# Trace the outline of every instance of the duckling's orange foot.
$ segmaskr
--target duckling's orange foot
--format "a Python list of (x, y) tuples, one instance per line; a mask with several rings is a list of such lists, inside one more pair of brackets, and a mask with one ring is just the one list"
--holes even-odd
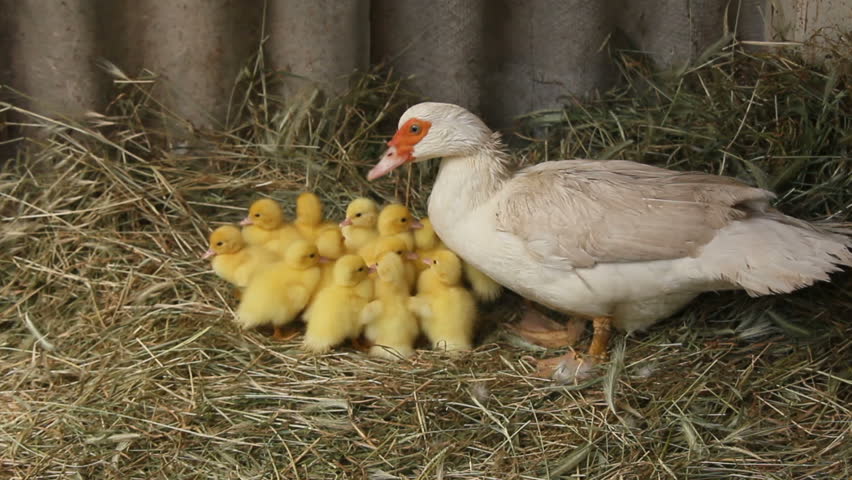
[(271, 337), (279, 341), (289, 341), (298, 336), (299, 332), (298, 328), (292, 327), (280, 327), (276, 326)]

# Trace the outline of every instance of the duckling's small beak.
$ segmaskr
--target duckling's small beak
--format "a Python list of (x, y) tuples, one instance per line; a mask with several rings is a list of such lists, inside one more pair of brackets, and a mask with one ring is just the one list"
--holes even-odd
[(436, 262), (432, 259), (428, 258), (424, 258), (421, 260), (424, 264), (428, 265), (432, 265)]
[(371, 273), (376, 273), (377, 271), (377, 264), (373, 264), (373, 265), (368, 266), (368, 271)]
[(413, 219), (409, 227), (412, 230), (416, 230), (421, 229), (424, 227), (422, 223), (417, 219)]
[(322, 256), (320, 256), (318, 260), (319, 263), (322, 264), (327, 264), (332, 262), (332, 259), (328, 257)]
[(406, 252), (405, 254), (405, 258), (408, 260), (415, 261), (419, 259), (419, 257), (417, 253), (415, 252)]
[(242, 220), (238, 223), (242, 226), (246, 226), (253, 225), (253, 222), (250, 217), (247, 217)]
[(209, 249), (202, 255), (201, 259), (207, 259), (216, 255), (216, 253), (213, 249)]
[(349, 218), (347, 218), (345, 219), (339, 223), (339, 227), (341, 228), (352, 225), (352, 220)]

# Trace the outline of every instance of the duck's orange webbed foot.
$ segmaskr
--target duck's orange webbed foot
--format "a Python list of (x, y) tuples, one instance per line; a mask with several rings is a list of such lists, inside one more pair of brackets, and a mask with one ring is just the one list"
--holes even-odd
[(575, 383), (588, 378), (593, 375), (594, 367), (606, 359), (609, 341), (612, 334), (612, 319), (608, 317), (597, 317), (593, 319), (594, 333), (589, 349), (585, 355), (580, 355), (572, 350), (561, 356), (536, 361), (536, 375), (545, 378), (549, 378), (562, 383)]

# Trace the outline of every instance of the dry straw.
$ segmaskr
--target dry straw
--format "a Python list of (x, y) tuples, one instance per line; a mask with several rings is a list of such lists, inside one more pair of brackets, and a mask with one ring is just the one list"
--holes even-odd
[[(511, 296), (489, 310), (479, 349), (457, 360), (423, 350), (409, 362), (390, 364), (347, 350), (319, 357), (301, 354), (295, 342), (278, 343), (259, 333), (240, 333), (231, 323), (235, 298), (198, 257), (213, 226), (238, 220), (251, 199), (271, 195), (289, 206), (299, 190), (312, 189), (324, 197), (331, 217), (340, 218), (345, 202), (357, 194), (406, 201), (422, 214), (435, 166), (416, 167), (373, 185), (363, 180), (404, 108), (413, 101), (389, 76), (373, 74), (355, 78), (346, 96), (290, 104), (273, 95), (275, 78), (253, 61), (235, 86), (227, 126), (179, 138), (172, 127), (182, 124), (149, 94), (157, 81), (150, 75), (131, 78), (112, 66), (116, 97), (103, 114), (92, 114), (85, 124), (50, 118), (4, 103), (3, 114), (30, 126), (38, 135), (18, 142), (17, 157), (5, 160), (0, 177), (0, 264), (4, 277), (0, 292), (0, 478), (284, 478), (467, 479), (602, 478), (852, 478), (852, 368), (852, 283), (848, 274), (837, 275), (834, 282), (784, 297), (752, 299), (743, 294), (708, 295), (646, 335), (616, 339), (611, 360), (595, 379), (581, 385), (562, 385), (533, 377), (529, 358), (559, 355), (524, 344), (500, 326), (518, 307)], [(852, 196), (849, 156), (852, 106), (848, 43), (824, 69), (806, 66), (793, 52), (758, 55), (730, 43), (683, 72), (654, 76), (636, 54), (618, 54), (625, 86), (565, 109), (531, 114), (521, 122), (528, 139), (512, 138), (520, 162), (567, 156), (618, 157), (731, 175), (777, 191), (786, 212), (848, 228)]]

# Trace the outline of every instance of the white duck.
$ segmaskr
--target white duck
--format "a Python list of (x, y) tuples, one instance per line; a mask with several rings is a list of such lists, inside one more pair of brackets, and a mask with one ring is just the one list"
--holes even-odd
[(428, 214), (441, 240), (467, 262), (516, 293), (558, 311), (593, 318), (595, 330), (589, 355), (604, 356), (612, 326), (629, 332), (644, 329), (676, 312), (705, 290), (744, 289), (752, 296), (789, 292), (829, 278), (827, 274), (852, 264), (851, 239), (823, 231), (804, 221), (784, 215), (770, 206), (773, 193), (749, 186), (731, 178), (696, 172), (679, 172), (628, 161), (556, 160), (513, 171), (499, 135), (491, 131), (479, 118), (456, 104), (420, 103), (406, 110), (386, 153), (367, 176), (372, 181), (407, 163), (443, 157), (429, 200)]

